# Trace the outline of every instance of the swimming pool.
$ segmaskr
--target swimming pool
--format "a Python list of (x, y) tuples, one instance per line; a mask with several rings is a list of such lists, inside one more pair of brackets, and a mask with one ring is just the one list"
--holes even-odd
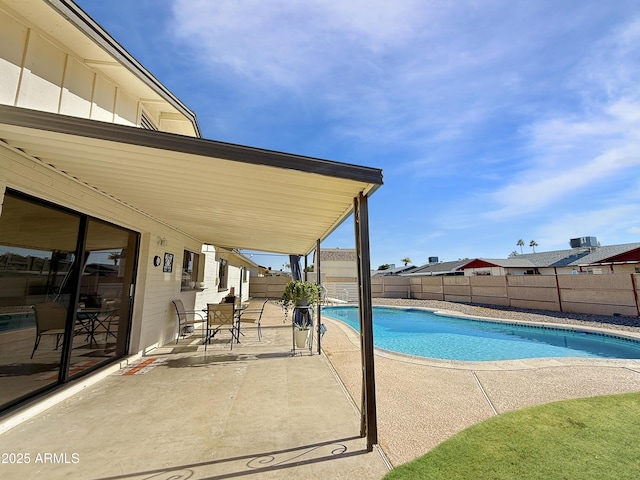
[[(431, 358), (470, 361), (487, 361), (555, 357), (612, 358), (629, 359), (640, 359), (640, 342), (611, 335), (551, 327), (542, 327), (438, 315), (428, 310), (373, 307), (374, 343), (376, 347), (397, 352)], [(323, 315), (339, 320), (359, 331), (358, 308), (353, 306), (323, 307)]]
[(32, 328), (36, 327), (35, 316), (32, 312), (15, 312), (11, 313), (6, 313), (0, 314), (0, 332), (2, 332), (27, 328)]

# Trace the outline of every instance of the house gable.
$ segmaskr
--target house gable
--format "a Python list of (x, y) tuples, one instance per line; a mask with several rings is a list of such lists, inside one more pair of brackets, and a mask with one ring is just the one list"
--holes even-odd
[(94, 21), (72, 2), (46, 2), (31, 0), (0, 0), (0, 103), (8, 105), (119, 124), (153, 129), (190, 136), (200, 136), (195, 115), (163, 86)]

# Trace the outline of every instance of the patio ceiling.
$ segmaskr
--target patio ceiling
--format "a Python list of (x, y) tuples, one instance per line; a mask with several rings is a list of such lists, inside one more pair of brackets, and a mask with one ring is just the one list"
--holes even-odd
[(323, 240), (353, 212), (355, 198), (360, 192), (370, 196), (382, 183), (382, 171), (378, 169), (182, 136), (7, 106), (0, 106), (0, 139), (8, 146), (63, 174), (138, 210), (202, 242), (226, 248), (238, 248), (290, 254), (307, 254), (315, 248), (317, 239)]

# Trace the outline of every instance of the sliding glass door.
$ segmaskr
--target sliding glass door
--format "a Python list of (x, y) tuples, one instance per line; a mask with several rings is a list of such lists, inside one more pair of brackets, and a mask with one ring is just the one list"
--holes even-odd
[(127, 353), (138, 240), (136, 233), (105, 222), (15, 193), (6, 192), (0, 214), (0, 409), (5, 409), (58, 384), (97, 368)]

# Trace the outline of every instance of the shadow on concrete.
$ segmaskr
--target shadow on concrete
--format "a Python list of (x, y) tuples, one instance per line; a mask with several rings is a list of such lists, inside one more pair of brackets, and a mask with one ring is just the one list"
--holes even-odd
[[(288, 449), (246, 455), (159, 469), (128, 473), (120, 475), (99, 478), (95, 480), (121, 480), (131, 478), (142, 478), (146, 480), (185, 480), (194, 478), (214, 480), (239, 477), (281, 470), (359, 455), (368, 454), (366, 449), (349, 451), (345, 443), (351, 441), (361, 439), (357, 436), (305, 445)], [(207, 475), (207, 467), (235, 463), (240, 463), (233, 471), (212, 475)]]

